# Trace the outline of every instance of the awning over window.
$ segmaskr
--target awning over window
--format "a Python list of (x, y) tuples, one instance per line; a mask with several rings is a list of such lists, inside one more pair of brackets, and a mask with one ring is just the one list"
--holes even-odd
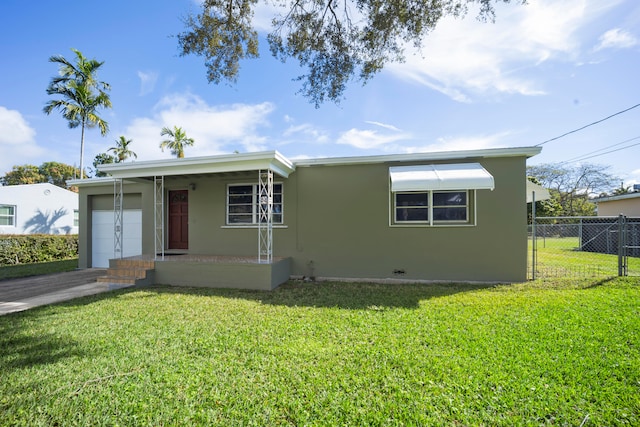
[(540, 201), (547, 200), (551, 198), (551, 196), (548, 190), (540, 185), (527, 180), (526, 183), (526, 187), (527, 195), (526, 193), (527, 203), (533, 203), (533, 194), (535, 191), (535, 200)]
[(461, 164), (448, 164), (426, 165), (394, 167), (389, 168), (392, 192), (415, 191), (442, 190), (494, 189), (494, 177), (478, 163), (463, 163)]

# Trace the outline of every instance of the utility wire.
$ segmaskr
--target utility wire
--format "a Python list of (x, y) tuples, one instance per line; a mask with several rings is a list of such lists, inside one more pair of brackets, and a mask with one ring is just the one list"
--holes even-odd
[(612, 150), (602, 153), (591, 156), (585, 157), (579, 159), (580, 161), (589, 159), (603, 155), (619, 151), (636, 146), (640, 145), (640, 142), (627, 146)]
[[(559, 163), (560, 164), (564, 164), (582, 160), (584, 160), (584, 157), (591, 156), (587, 158), (595, 157), (609, 153), (610, 152), (604, 153), (599, 153), (601, 152), (620, 145), (639, 139), (640, 139), (640, 135), (635, 137), (631, 138), (621, 142), (607, 146), (603, 148), (587, 153), (583, 154)], [(611, 151), (609, 152), (617, 151), (632, 147), (639, 144), (635, 144)]]
[(558, 136), (547, 140), (535, 145), (536, 146), (540, 146), (564, 137), (582, 130), (588, 127), (598, 124), (616, 116), (631, 110), (640, 106), (640, 103), (633, 106), (604, 118), (581, 127)]

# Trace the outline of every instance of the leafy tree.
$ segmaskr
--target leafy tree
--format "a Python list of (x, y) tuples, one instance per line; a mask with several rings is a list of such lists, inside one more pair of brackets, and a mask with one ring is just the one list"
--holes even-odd
[(34, 165), (24, 164), (26, 165), (17, 165), (13, 166), (11, 171), (7, 172), (2, 179), (2, 185), (18, 185), (39, 183), (46, 182), (45, 178), (38, 167)]
[(59, 64), (59, 76), (53, 77), (46, 91), (50, 95), (61, 97), (47, 102), (43, 110), (47, 115), (57, 109), (68, 122), (70, 128), (81, 127), (80, 165), (80, 169), (84, 175), (84, 140), (85, 128), (99, 127), (103, 137), (108, 131), (108, 123), (98, 115), (98, 110), (102, 108), (111, 108), (112, 104), (107, 93), (110, 89), (109, 84), (97, 80), (97, 72), (104, 62), (100, 62), (94, 59), (88, 59), (78, 50), (72, 49), (76, 56), (76, 64), (71, 62), (59, 55), (50, 57), (49, 62)]
[(624, 186), (624, 182), (621, 182), (619, 187), (612, 191), (611, 194), (613, 196), (628, 194), (633, 192), (632, 187), (633, 186)]
[(93, 163), (94, 171), (94, 175), (97, 177), (103, 177), (107, 176), (107, 174), (98, 170), (98, 166), (105, 164), (112, 164), (118, 162), (116, 157), (106, 153), (100, 153), (95, 156)]
[(603, 192), (607, 192), (616, 185), (618, 178), (609, 173), (610, 167), (606, 166), (586, 163), (575, 166), (570, 166), (557, 163), (552, 163), (532, 166), (527, 167), (528, 175), (534, 177), (540, 184), (549, 189), (552, 196), (562, 208), (556, 215), (567, 216), (579, 216), (594, 215), (596, 206), (591, 202), (590, 198)]
[(111, 147), (106, 151), (114, 153), (116, 159), (116, 163), (122, 162), (131, 157), (137, 158), (137, 154), (130, 149), (129, 146), (132, 140), (127, 140), (125, 136), (120, 136), (116, 141), (116, 147)]
[(57, 162), (44, 162), (39, 168), (41, 174), (45, 177), (46, 181), (54, 185), (64, 188), (66, 188), (66, 180), (77, 178), (80, 176), (80, 169), (69, 165)]
[[(536, 217), (547, 217), (562, 216), (562, 207), (558, 201), (557, 193), (553, 190), (550, 190), (550, 194), (551, 198), (546, 200), (540, 200), (535, 202), (535, 207)], [(528, 221), (530, 224), (532, 220), (532, 203), (527, 204)], [(532, 182), (536, 184), (542, 185), (538, 180), (538, 179), (532, 176), (528, 176), (527, 179)]]
[[(388, 63), (404, 61), (405, 46), (411, 44), (420, 49), (423, 40), (436, 26), (439, 21), (446, 16), (461, 17), (467, 14), (469, 5), (478, 4), (480, 8), (478, 19), (492, 21), (495, 17), (494, 4), (499, 3), (510, 3), (512, 0), (326, 0), (262, 0), (265, 4), (280, 6), (283, 12), (272, 19), (272, 32), (267, 36), (272, 55), (283, 62), (292, 57), (307, 71), (296, 79), (302, 82), (301, 93), (318, 106), (327, 99), (336, 102), (342, 99), (347, 83), (351, 80), (359, 80), (364, 84)], [(195, 54), (204, 57), (209, 82), (236, 81), (242, 59), (259, 57), (258, 34), (251, 19), (261, 0), (203, 0), (200, 13), (190, 15), (185, 21), (185, 31), (177, 35), (181, 55)], [(524, 5), (527, 0), (513, 0)]]
[(6, 173), (4, 177), (0, 179), (3, 185), (14, 185), (44, 183), (49, 183), (63, 188), (67, 188), (66, 180), (79, 177), (79, 169), (63, 163), (55, 162), (46, 162), (39, 166), (27, 165), (13, 166), (12, 170)]
[(178, 158), (184, 158), (184, 146), (193, 146), (194, 140), (186, 136), (186, 132), (180, 127), (174, 126), (173, 129), (164, 126), (161, 132), (161, 136), (167, 136), (168, 138), (162, 141), (160, 147), (164, 152), (164, 148), (168, 148), (171, 150), (171, 154), (176, 156)]

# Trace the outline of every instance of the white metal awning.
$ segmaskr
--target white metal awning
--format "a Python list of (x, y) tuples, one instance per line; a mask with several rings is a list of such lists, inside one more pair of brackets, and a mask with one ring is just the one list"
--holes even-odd
[(526, 193), (527, 203), (532, 203), (534, 197), (533, 193), (535, 193), (535, 201), (541, 201), (550, 199), (551, 197), (549, 190), (545, 188), (540, 185), (527, 180), (526, 183)]
[(391, 167), (389, 169), (391, 181), (391, 192), (414, 191), (447, 190), (485, 189), (494, 190), (494, 177), (478, 163), (462, 163), (460, 164), (445, 164)]

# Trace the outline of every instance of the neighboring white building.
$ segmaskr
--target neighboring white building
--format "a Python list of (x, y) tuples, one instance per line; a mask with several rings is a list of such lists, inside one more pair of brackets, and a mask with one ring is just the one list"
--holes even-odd
[(48, 183), (37, 183), (39, 184), (0, 186), (0, 234), (78, 234), (78, 211), (79, 199), (77, 193), (62, 188)]

